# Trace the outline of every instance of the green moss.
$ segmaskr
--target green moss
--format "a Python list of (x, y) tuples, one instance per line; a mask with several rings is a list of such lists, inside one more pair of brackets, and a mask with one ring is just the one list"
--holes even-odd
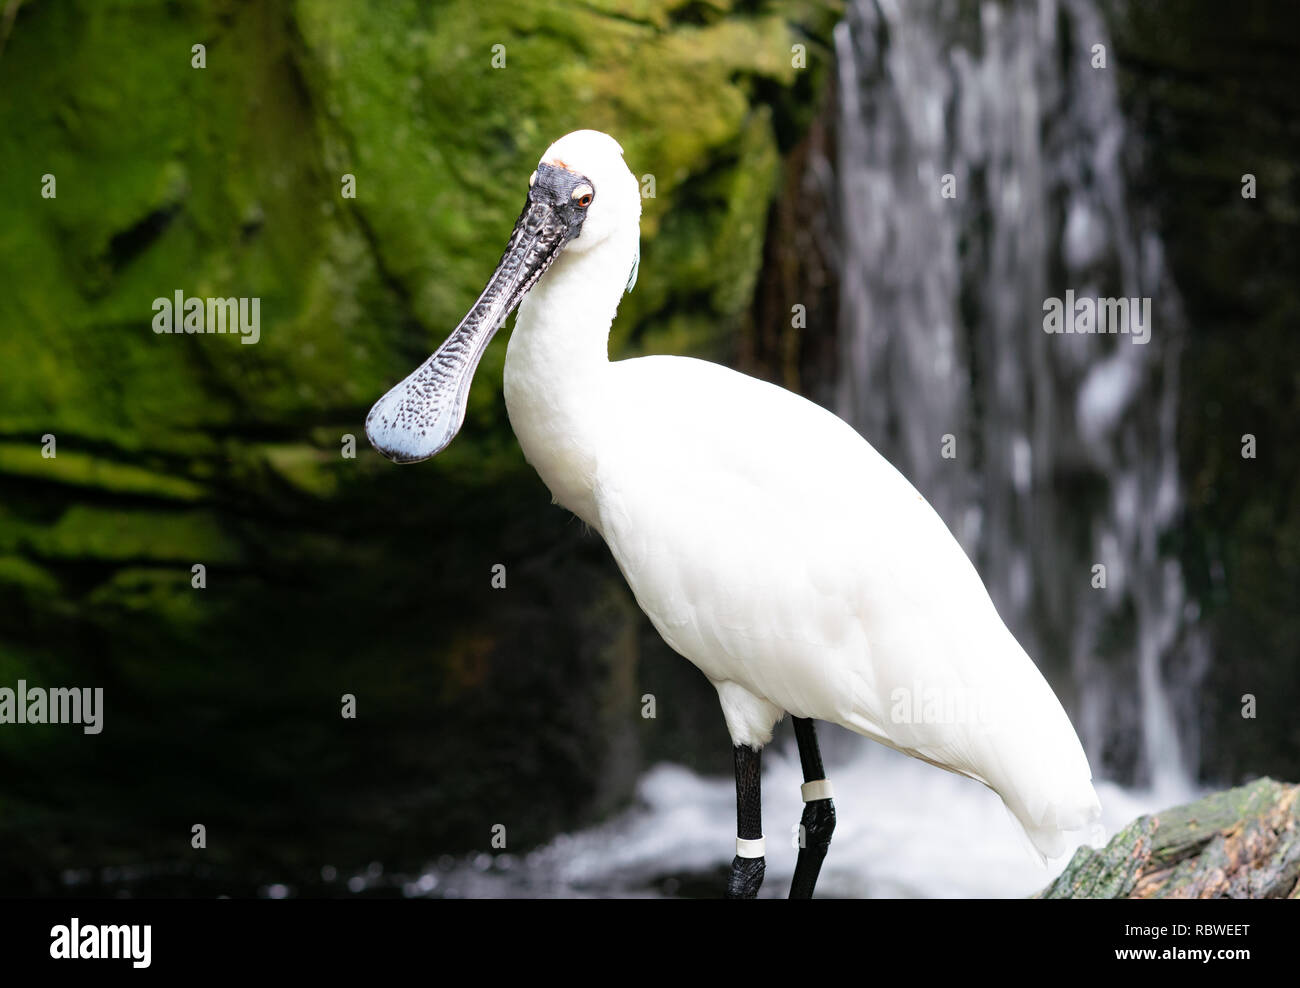
[(44, 568), (23, 557), (12, 555), (0, 555), (0, 586), (13, 587), (23, 587), (33, 598), (42, 595), (51, 595), (58, 592), (59, 586), (57, 579)]
[(262, 445), (260, 450), (270, 467), (297, 489), (305, 493), (321, 497), (329, 497), (338, 487), (340, 469), (344, 464), (341, 451), (330, 453), (305, 445)]
[(1195, 802), (1138, 818), (1115, 835), (1104, 849), (1080, 848), (1060, 876), (1038, 896), (1045, 898), (1092, 898), (1281, 897), (1300, 891), (1300, 801), (1296, 800), (1300, 789), (1264, 777), (1246, 786), (1215, 792)]
[(56, 456), (45, 458), (40, 444), (33, 442), (26, 445), (0, 442), (0, 473), (41, 480), (47, 482), (120, 494), (133, 494), (183, 501), (194, 501), (203, 497), (205, 492), (202, 486), (184, 478), (69, 450), (66, 444), (61, 448), (56, 446)]
[(25, 542), (31, 551), (41, 558), (124, 560), (145, 559), (174, 562), (188, 566), (193, 563), (213, 564), (238, 561), (241, 553), (237, 543), (221, 531), (220, 525), (210, 513), (201, 511), (163, 512), (140, 509), (124, 512), (85, 505), (73, 505), (66, 510), (54, 524), (32, 533)]

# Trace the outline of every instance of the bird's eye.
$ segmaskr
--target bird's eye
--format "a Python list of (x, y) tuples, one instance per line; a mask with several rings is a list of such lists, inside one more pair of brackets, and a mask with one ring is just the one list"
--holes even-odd
[(588, 185), (583, 184), (575, 188), (572, 194), (572, 198), (580, 206), (584, 208), (588, 207), (594, 199), (594, 190)]

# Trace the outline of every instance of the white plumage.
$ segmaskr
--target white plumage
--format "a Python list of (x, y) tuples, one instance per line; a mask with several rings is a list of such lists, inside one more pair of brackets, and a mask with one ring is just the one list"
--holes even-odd
[(715, 685), (734, 744), (762, 746), (783, 713), (835, 723), (940, 767), (985, 783), (1000, 795), (1043, 856), (1064, 851), (1063, 831), (1090, 827), (1101, 815), (1085, 754), (1057, 697), (997, 614), (980, 577), (940, 518), (913, 486), (846, 423), (798, 395), (711, 363), (669, 355), (608, 362), (608, 333), (637, 251), (641, 196), (616, 143), (606, 135), (583, 130), (559, 140), (541, 158), (585, 175), (597, 191), (585, 224), (522, 302), (507, 356), (504, 381), (508, 415), (525, 454), (559, 502), (601, 533), (640, 605), (668, 644), (700, 668)]

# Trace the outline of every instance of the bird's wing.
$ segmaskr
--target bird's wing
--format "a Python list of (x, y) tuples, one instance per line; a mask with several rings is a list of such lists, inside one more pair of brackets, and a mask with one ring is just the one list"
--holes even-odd
[[(715, 679), (734, 679), (801, 716), (849, 720), (845, 698), (860, 693), (859, 715), (876, 722), (888, 719), (888, 706), (875, 700), (882, 657), (907, 646), (910, 672), (936, 680), (952, 678), (946, 629), (986, 620), (991, 605), (976, 572), (934, 511), (899, 473), (839, 418), (791, 393), (710, 363), (682, 358), (655, 357), (617, 363), (618, 434), (598, 466), (596, 492), (605, 536), (643, 606), (668, 640)], [(840, 709), (821, 704), (812, 684), (818, 684)], [(796, 655), (814, 656), (818, 668), (804, 669)], [(866, 678), (860, 685), (843, 681), (846, 675)], [(939, 657), (938, 669), (926, 669), (930, 657)]]
[(598, 465), (595, 492), (603, 534), (643, 609), (668, 643), (717, 682), (731, 681), (793, 714), (835, 722), (996, 789), (1034, 836), (1031, 823), (1095, 800), (1083, 751), (1058, 699), (1000, 619), (974, 567), (937, 514), (912, 485), (841, 419), (790, 392), (707, 362), (669, 356), (616, 363), (609, 429), (615, 430)]

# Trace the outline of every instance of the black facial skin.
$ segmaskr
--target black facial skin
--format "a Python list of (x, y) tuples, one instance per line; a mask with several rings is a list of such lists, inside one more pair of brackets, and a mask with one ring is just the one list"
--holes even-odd
[(566, 229), (566, 242), (577, 239), (590, 204), (586, 207), (581, 206), (571, 193), (579, 186), (585, 185), (594, 190), (594, 185), (584, 176), (566, 168), (543, 163), (538, 165), (536, 178), (529, 192), (529, 203), (541, 203), (553, 208)]

